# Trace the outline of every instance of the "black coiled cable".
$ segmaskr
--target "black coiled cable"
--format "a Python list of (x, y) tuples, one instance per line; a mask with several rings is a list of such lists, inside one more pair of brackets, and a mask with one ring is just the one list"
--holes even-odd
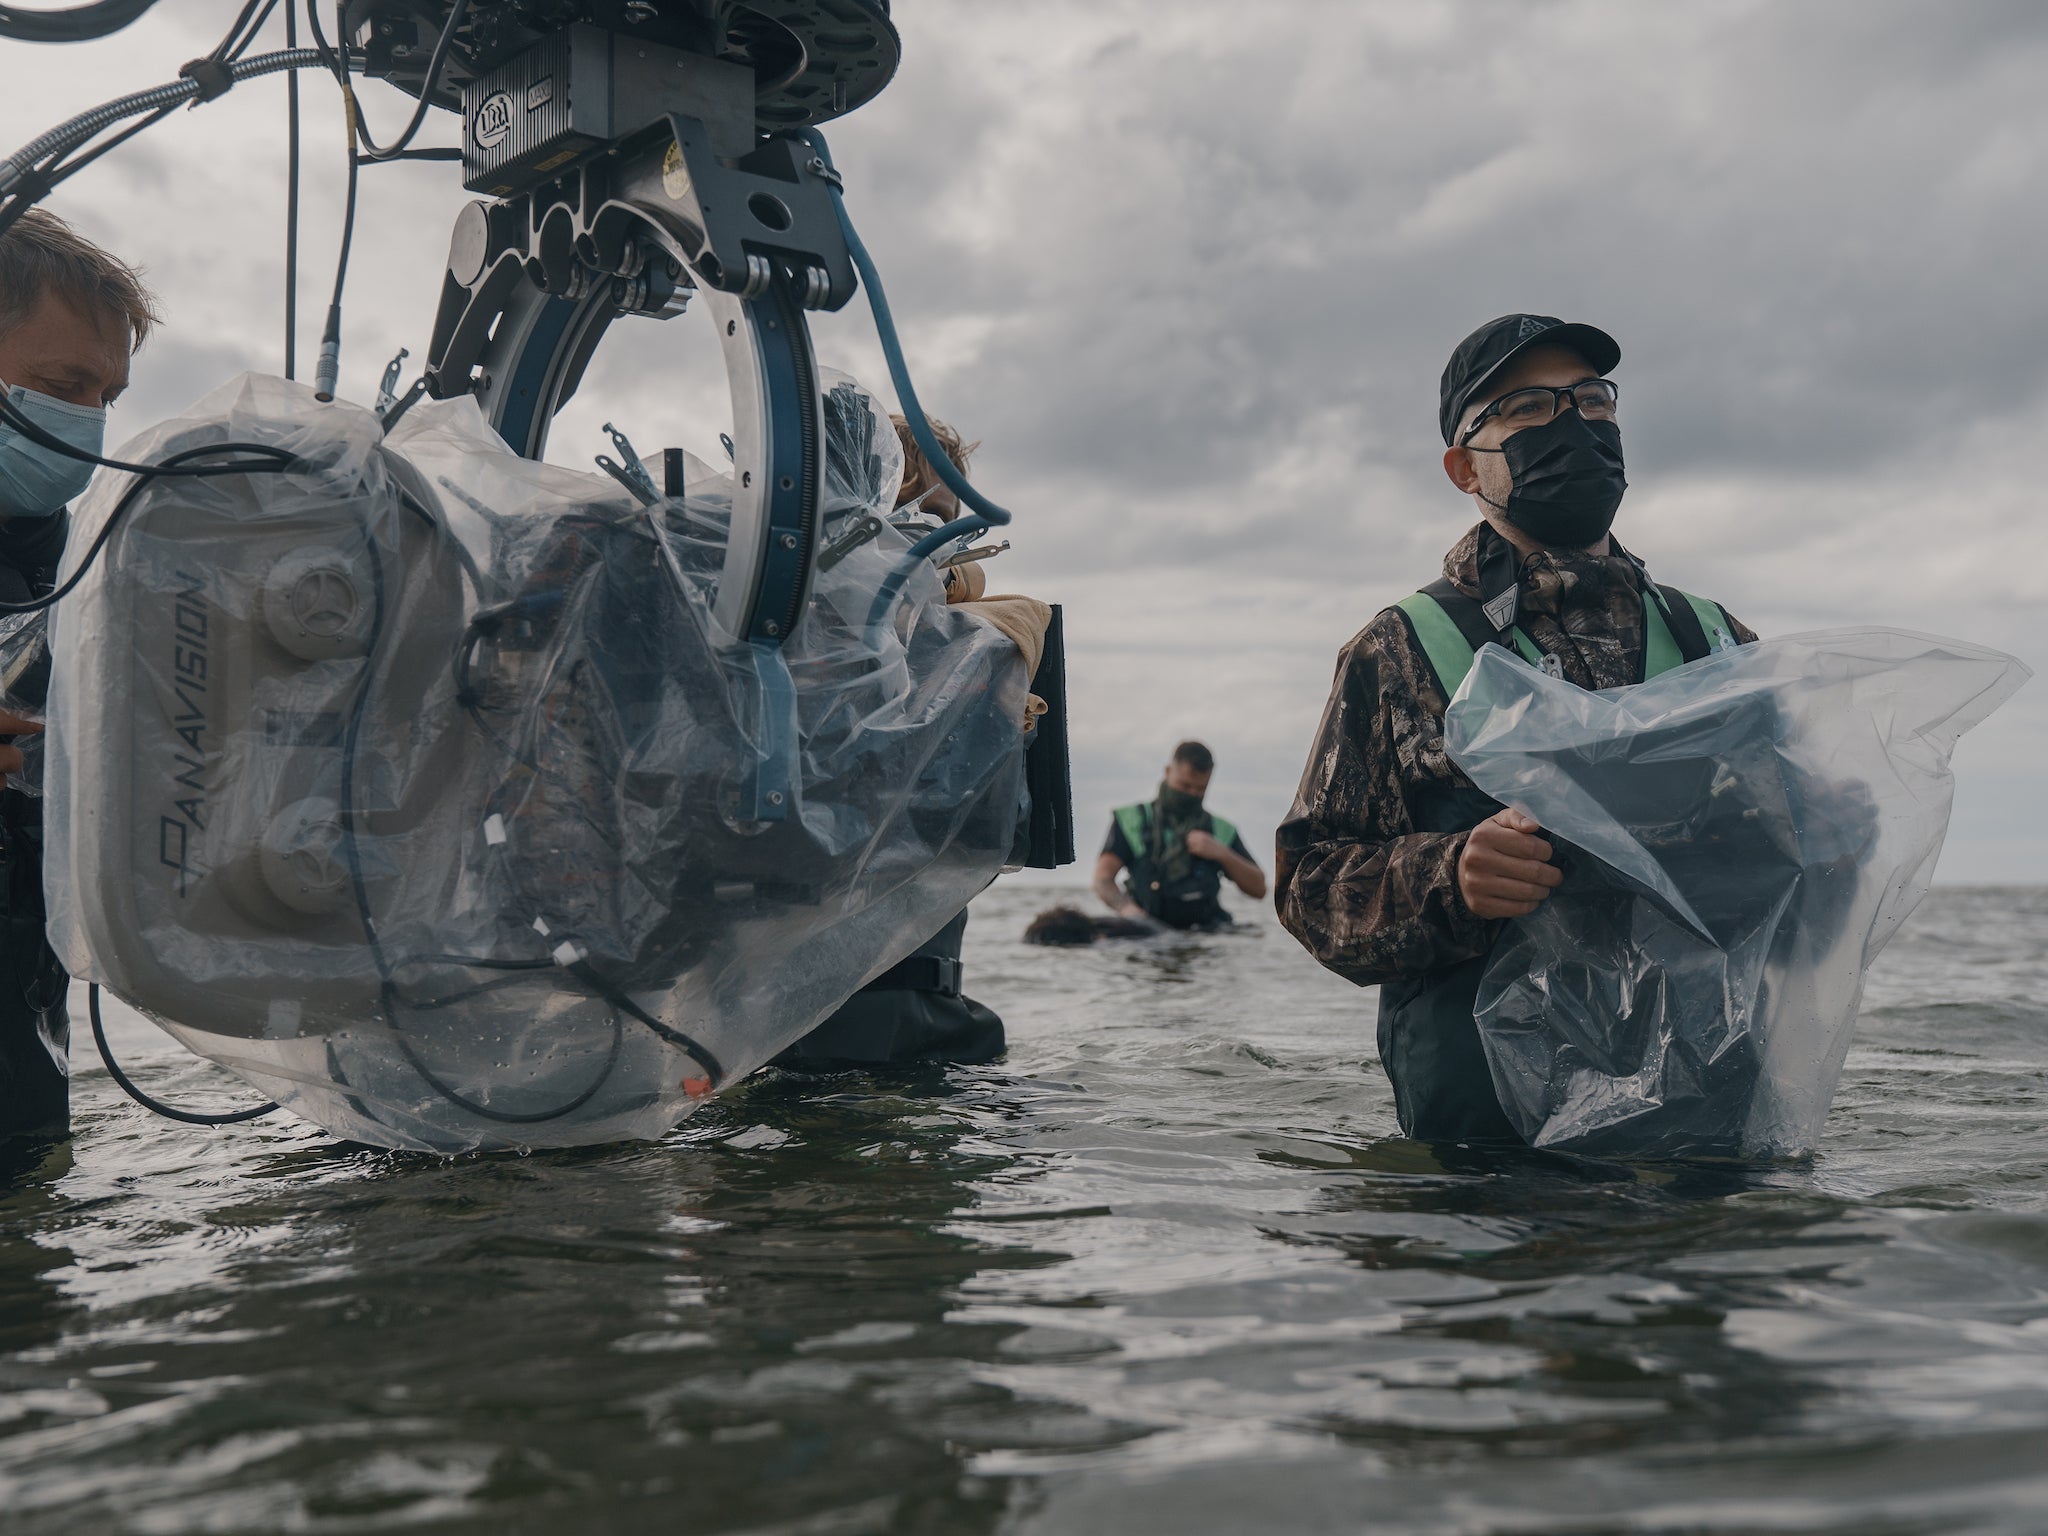
[(62, 43), (94, 40), (124, 29), (150, 10), (157, 0), (98, 0), (92, 3), (52, 11), (0, 4), (0, 36), (37, 43)]
[(135, 1101), (160, 1116), (188, 1124), (203, 1126), (221, 1126), (251, 1121), (277, 1110), (281, 1106), (273, 1101), (248, 1110), (219, 1114), (183, 1110), (156, 1099), (137, 1086), (113, 1058), (102, 1020), (100, 1000), (101, 988), (96, 984), (88, 984), (88, 1010), (91, 1027), (101, 1059), (116, 1084)]

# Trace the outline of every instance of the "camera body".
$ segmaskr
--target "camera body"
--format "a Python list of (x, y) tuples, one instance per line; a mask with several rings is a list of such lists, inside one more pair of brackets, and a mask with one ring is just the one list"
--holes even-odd
[[(451, 728), (452, 686), (430, 658), (452, 655), (463, 612), (457, 561), (427, 519), (402, 511), (400, 495), (424, 508), (423, 488), (335, 461), (295, 480), (284, 506), (270, 478), (157, 481), (136, 497), (105, 553), (101, 578), (121, 599), (91, 605), (90, 635), (60, 608), (61, 645), (90, 646), (98, 707), (63, 723), (74, 762), (89, 753), (104, 781), (99, 801), (73, 822), (79, 856), (120, 876), (79, 883), (72, 892), (110, 986), (178, 1017), (203, 1017), (228, 1034), (257, 1035), (310, 1018), (354, 1018), (377, 1008), (380, 973), (364, 941), (363, 916), (444, 902), (455, 877), (447, 859), (430, 856), (445, 812), (442, 787), (462, 779), (463, 733)], [(177, 446), (202, 446), (204, 434), (188, 434)]]
[[(135, 447), (155, 457), (232, 444), (286, 448), (294, 457), (281, 472), (101, 484), (83, 515), (115, 524), (87, 579), (57, 612), (49, 825), (52, 942), (75, 976), (105, 985), (199, 1050), (341, 1135), (437, 1150), (489, 1144), (566, 1144), (658, 1133), (720, 1084), (760, 1064), (937, 931), (1017, 855), (1027, 796), (1025, 667), (1007, 635), (946, 603), (937, 572), (920, 562), (886, 623), (870, 618), (874, 595), (909, 549), (892, 530), (829, 569), (785, 647), (735, 644), (713, 618), (731, 512), (727, 481), (646, 506), (608, 479), (520, 459), (494, 437), (473, 400), (421, 404), (387, 437), (374, 416), (277, 379), (245, 378)], [(893, 494), (894, 459), (835, 445), (847, 419), (894, 445), (887, 417), (862, 391), (834, 387), (833, 509), (868, 517)], [(754, 815), (764, 779), (779, 786), (780, 815)]]

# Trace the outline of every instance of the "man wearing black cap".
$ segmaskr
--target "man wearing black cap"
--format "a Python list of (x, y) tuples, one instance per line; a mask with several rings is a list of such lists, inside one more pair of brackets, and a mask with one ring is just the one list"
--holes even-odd
[(1515, 1140), (1498, 1102), (1472, 1013), (1479, 977), (1503, 921), (1533, 911), (1562, 878), (1534, 821), (1484, 796), (1445, 755), (1443, 714), (1479, 646), (1495, 642), (1588, 689), (1621, 686), (1755, 636), (1715, 604), (1657, 584), (1608, 532), (1626, 489), (1613, 381), (1620, 348), (1603, 330), (1544, 316), (1513, 314), (1487, 323), (1459, 344), (1443, 374), (1439, 406), (1446, 475), (1483, 517), (1446, 555), (1442, 578), (1374, 618), (1340, 655), (1334, 688), (1292, 809), (1278, 832), (1276, 905), (1282, 922), (1323, 965), (1361, 985), (1380, 985), (1378, 1044), (1406, 1134), (1431, 1141)]

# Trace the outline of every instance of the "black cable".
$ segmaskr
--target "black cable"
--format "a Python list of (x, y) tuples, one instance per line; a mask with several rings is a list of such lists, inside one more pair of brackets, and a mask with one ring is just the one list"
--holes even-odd
[(230, 466), (213, 466), (197, 468), (176, 468), (183, 460), (206, 453), (229, 449), (257, 454), (280, 463), (297, 461), (298, 456), (276, 445), (235, 442), (188, 450), (155, 464), (141, 464), (109, 458), (80, 448), (55, 436), (20, 411), (7, 396), (0, 395), (0, 420), (40, 445), (67, 457), (100, 467), (150, 478), (165, 477), (207, 478), (236, 471)]
[[(53, 131), (0, 163), (0, 181), (7, 189), (0, 196), (0, 236), (5, 233), (58, 185), (146, 127), (159, 123), (180, 105), (217, 99), (225, 87), (209, 92), (206, 83), (257, 77), (280, 70), (292, 71), (318, 63), (325, 67), (330, 55), (285, 53), (227, 62), (208, 57), (188, 65), (179, 82), (108, 103)], [(128, 117), (148, 114), (143, 124), (125, 129), (110, 142), (88, 150), (93, 140)], [(209, 67), (203, 73), (195, 67), (201, 63)], [(65, 136), (76, 127), (76, 136)]]
[(51, 188), (89, 166), (108, 152), (121, 146), (140, 133), (158, 124), (179, 109), (175, 104), (152, 113), (79, 158), (70, 158), (77, 150), (70, 151), (46, 163), (41, 173)]
[(723, 1066), (715, 1055), (689, 1035), (666, 1024), (634, 1003), (628, 995), (595, 970), (587, 961), (579, 961), (568, 967), (571, 974), (583, 980), (616, 1010), (622, 1011), (646, 1026), (661, 1039), (687, 1053), (703, 1067), (713, 1087), (720, 1086), (725, 1076)]
[[(366, 157), (374, 161), (389, 159), (406, 149), (423, 126), (433, 92), (444, 69), (454, 36), (467, 13), (470, 0), (456, 0), (438, 36), (422, 81), (418, 103), (404, 130), (388, 149), (378, 147), (357, 106), (354, 116), (357, 135)], [(354, 104), (354, 95), (346, 49), (340, 55), (339, 79), (344, 93)], [(337, 35), (345, 44), (345, 0), (336, 0)]]
[[(113, 509), (70, 579), (41, 598), (25, 604), (0, 604), (0, 612), (31, 612), (50, 607), (73, 591), (88, 573), (139, 494), (158, 478), (282, 472), (297, 461), (295, 454), (265, 444), (227, 443), (193, 448), (171, 456), (158, 466), (132, 466), (83, 451), (53, 437), (1, 399), (0, 418), (35, 440), (75, 458), (136, 473), (137, 479)], [(88, 985), (88, 1011), (97, 1049), (111, 1077), (133, 1100), (158, 1115), (184, 1123), (203, 1126), (221, 1126), (254, 1120), (281, 1107), (274, 1101), (249, 1110), (215, 1115), (177, 1109), (147, 1094), (127, 1076), (112, 1054), (101, 1015), (98, 984)], [(225, 452), (255, 453), (263, 456), (260, 462), (237, 461), (221, 465), (186, 467), (188, 460)]]
[[(612, 1037), (604, 1064), (590, 1085), (566, 1104), (533, 1114), (498, 1111), (472, 1101), (439, 1078), (421, 1058), (397, 1023), (398, 1010), (427, 1011), (524, 981), (525, 975), (512, 975), (436, 999), (409, 1001), (400, 995), (369, 905), (356, 836), (353, 769), (370, 690), (366, 684), (359, 692), (343, 742), (342, 787), (343, 845), (365, 935), (380, 973), (380, 992), (403, 1053), (423, 1081), (450, 1103), (481, 1118), (508, 1124), (534, 1124), (565, 1117), (591, 1100), (616, 1069), (623, 1042), (622, 1011), (633, 1014), (668, 1039), (684, 1040), (626, 1000), (613, 1000), (593, 972), (586, 976), (603, 1000), (611, 1003)], [(51, 441), (71, 456), (138, 473), (138, 478), (115, 506), (70, 579), (43, 598), (23, 605), (0, 604), (0, 612), (35, 610), (53, 605), (75, 589), (92, 567), (140, 493), (156, 479), (169, 475), (219, 475), (282, 472), (301, 461), (288, 451), (266, 445), (231, 443), (199, 446), (171, 456), (160, 466), (129, 466)], [(89, 988), (89, 1010), (96, 1042), (111, 1076), (130, 1097), (155, 1113), (189, 1124), (213, 1126), (250, 1121), (279, 1107), (275, 1102), (250, 1110), (215, 1116), (181, 1110), (153, 1098), (133, 1083), (113, 1058), (101, 1021), (97, 985)], [(553, 961), (434, 955), (404, 963), (438, 964), (521, 973), (556, 968)], [(384, 618), (382, 566), (372, 555), (373, 609), (370, 643), (373, 652)], [(259, 462), (187, 467), (188, 459), (225, 452), (253, 452), (269, 456)], [(716, 1081), (723, 1075), (709, 1054), (694, 1052)], [(0, 416), (11, 409), (0, 401)]]
[(238, 59), (254, 41), (276, 9), (280, 0), (248, 0), (227, 37), (210, 57), (220, 60)]
[[(53, 606), (77, 588), (97, 559), (139, 494), (157, 478), (214, 478), (243, 474), (281, 473), (298, 464), (297, 456), (266, 444), (226, 443), (193, 448), (171, 456), (160, 467), (130, 466), (88, 454), (49, 436), (0, 396), (0, 418), (35, 439), (75, 457), (138, 473), (138, 478), (112, 510), (70, 578), (48, 594), (21, 604), (0, 603), (0, 614), (37, 612)], [(239, 460), (217, 465), (185, 467), (191, 459), (225, 452), (253, 453), (264, 456), (259, 463)]]
[(206, 57), (217, 60), (224, 60), (231, 57), (231, 51), (263, 0), (247, 0), (227, 33)]
[(48, 173), (48, 167), (56, 163), (56, 157), (51, 157), (21, 176), (14, 184), (4, 201), (0, 201), (0, 236), (4, 236), (22, 217), (48, 195), (54, 184)]
[[(206, 57), (210, 60), (232, 62), (244, 55), (280, 0), (249, 0), (227, 33)], [(50, 177), (51, 186), (84, 169), (112, 150), (118, 148), (140, 133), (162, 121), (178, 109), (177, 103), (151, 114), (78, 160), (69, 159), (71, 151), (60, 157), (61, 165)], [(286, 71), (291, 92), (296, 95), (297, 71)], [(250, 18), (261, 6), (261, 13), (250, 27)], [(206, 97), (193, 100), (189, 105), (198, 106)], [(292, 43), (288, 27), (288, 46)]]
[[(300, 214), (301, 130), (300, 97), (297, 70), (287, 73), (288, 123), (287, 152), (288, 168), (287, 195), (284, 316), (285, 338), (283, 374), (287, 380), (295, 380), (297, 360), (298, 255)], [(286, 7), (286, 45), (290, 49), (297, 47), (297, 0)]]
[[(362, 870), (354, 792), (354, 770), (362, 724), (371, 694), (366, 662), (366, 675), (351, 711), (341, 747), (341, 842), (360, 921), (379, 976), (380, 993), (394, 1036), (412, 1068), (432, 1090), (457, 1107), (480, 1118), (502, 1124), (537, 1124), (563, 1118), (588, 1103), (611, 1077), (623, 1045), (623, 1028), (615, 1005), (611, 1014), (612, 1039), (603, 1067), (588, 1086), (567, 1103), (544, 1111), (516, 1113), (491, 1109), (468, 1098), (442, 1080), (421, 1059), (398, 1021), (403, 1002), (395, 985), (394, 968), (384, 951)], [(372, 549), (370, 561), (372, 607), (366, 654), (373, 658), (386, 612), (382, 564)], [(366, 544), (370, 541), (369, 528), (357, 516)]]
[[(171, 115), (182, 103), (173, 103), (155, 111), (81, 157), (73, 158), (84, 145), (76, 145), (59, 151), (44, 161), (38, 172), (40, 186), (35, 195), (38, 201), (59, 183), (87, 167), (112, 150)], [(180, 75), (194, 75), (200, 63), (220, 64), (237, 62), (252, 44), (280, 0), (248, 0), (234, 22), (211, 52), (188, 66)], [(217, 90), (203, 93), (189, 102), (193, 107), (222, 95), (233, 83), (232, 76), (224, 74)], [(287, 73), (292, 94), (296, 96), (296, 69)], [(0, 231), (15, 221), (10, 217)]]
[(508, 971), (536, 971), (553, 969), (556, 963), (551, 959), (522, 960), (505, 958), (460, 956), (443, 954), (419, 956), (396, 962), (394, 968), (419, 965), (438, 965), (460, 968), (490, 969)]
[(357, 146), (360, 124), (355, 101), (351, 95), (344, 102), (348, 135), (346, 196), (336, 271), (330, 303), (337, 312), (340, 308), (345, 288), (357, 210), (358, 184), (361, 156)]
[[(484, 995), (522, 985), (526, 982), (527, 977), (516, 975), (501, 975), (491, 980), (431, 998), (415, 998), (394, 994), (407, 1011), (413, 1013), (425, 1013), (444, 1010), (455, 1005)], [(552, 969), (554, 964), (548, 961), (547, 968)]]
[(424, 78), (419, 106), (405, 130), (389, 149), (379, 147), (368, 131), (352, 81), (347, 41), (345, 0), (335, 0), (338, 47), (330, 45), (320, 23), (319, 0), (305, 0), (315, 50), (333, 72), (342, 93), (348, 154), (346, 200), (334, 282), (315, 377), (316, 400), (332, 401), (338, 388), (343, 305), (357, 206), (361, 163), (366, 156), (374, 163), (404, 153), (424, 121), (432, 92), (444, 68), (456, 29), (467, 12), (469, 0), (456, 0), (438, 38)]
[(0, 36), (31, 42), (56, 43), (88, 41), (111, 35), (136, 21), (154, 5), (157, 0), (97, 0), (93, 3), (52, 11), (0, 4)]
[(338, 386), (343, 296), (346, 284), (357, 208), (360, 159), (355, 140), (355, 103), (352, 96), (344, 98), (344, 110), (348, 120), (347, 167), (345, 206), (332, 293), (324, 327), (315, 381), (316, 398), (324, 403), (333, 400)]
[[(493, 639), (520, 601), (516, 598), (479, 611), (471, 620), (453, 658), (457, 702), (483, 737), (511, 762), (532, 772), (540, 781), (562, 791), (565, 812), (583, 817), (585, 826), (602, 838), (605, 830), (582, 810), (583, 791), (520, 750), (484, 717), (489, 706), (474, 676), (474, 658), (482, 642)], [(695, 1056), (717, 1086), (726, 1074), (714, 1054), (691, 1037), (647, 1013), (585, 960), (567, 967), (607, 1001), (649, 1027), (659, 1037)], [(583, 524), (600, 533), (658, 546), (659, 541), (638, 517), (624, 522), (587, 514), (570, 514), (557, 521), (557, 529)], [(607, 557), (595, 544), (589, 562), (562, 576), (564, 586)], [(480, 512), (488, 511), (459, 487), (443, 479), (443, 486)], [(480, 574), (471, 573), (480, 603), (483, 596)]]
[(100, 1006), (100, 987), (96, 984), (88, 984), (88, 1009), (91, 1027), (100, 1056), (113, 1080), (127, 1095), (147, 1109), (163, 1117), (189, 1124), (214, 1127), (251, 1121), (279, 1109), (280, 1105), (273, 1100), (253, 1109), (223, 1114), (209, 1114), (178, 1109), (152, 1097), (133, 1082), (115, 1060), (105, 1033)]
[(423, 149), (413, 149), (389, 153), (369, 159), (369, 164), (376, 165), (408, 161), (456, 162), (462, 159), (463, 151), (456, 147), (435, 147)]
[(340, 62), (325, 36), (319, 17), (319, 0), (305, 0), (306, 13), (313, 47), (320, 56), (325, 67), (339, 79), (341, 72)]
[[(316, 400), (332, 401), (338, 381), (342, 299), (345, 288), (357, 202), (359, 163), (357, 137), (359, 128), (354, 97), (347, 83), (346, 43), (338, 56), (326, 37), (320, 21), (319, 0), (306, 0), (306, 13), (314, 49), (342, 89), (347, 155), (347, 185), (345, 210), (333, 286), (315, 376)], [(337, 4), (337, 22), (345, 18)]]
[[(612, 1037), (606, 1058), (590, 1084), (567, 1103), (543, 1111), (519, 1112), (496, 1110), (472, 1100), (444, 1081), (421, 1059), (407, 1036), (394, 1025), (393, 1032), (408, 1063), (419, 1077), (436, 1093), (453, 1105), (479, 1118), (502, 1124), (539, 1124), (564, 1118), (587, 1104), (609, 1080), (616, 1069), (623, 1042), (623, 1028), (615, 1009), (610, 1015)], [(400, 1001), (393, 987), (386, 985), (383, 989), (387, 1008)]]

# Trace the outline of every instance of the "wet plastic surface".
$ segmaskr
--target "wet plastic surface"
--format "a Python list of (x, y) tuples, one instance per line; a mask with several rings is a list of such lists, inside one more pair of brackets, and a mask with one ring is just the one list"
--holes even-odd
[[(0, 709), (26, 720), (41, 723), (45, 716), (50, 665), (47, 641), (48, 609), (25, 613), (0, 615)], [(41, 733), (15, 735), (11, 742), (24, 752), (23, 767), (7, 775), (7, 788), (35, 798), (42, 794), (45, 743)]]
[(1534, 815), (1554, 842), (1565, 881), (1532, 915), (1506, 923), (1481, 981), (1475, 1013), (1503, 1110), (1531, 1145), (1610, 1155), (1767, 1157), (1805, 1154), (1815, 1146), (1850, 1042), (1868, 967), (1926, 891), (1947, 826), (1953, 786), (1948, 760), (1955, 741), (1994, 710), (2031, 675), (2018, 660), (1977, 646), (1889, 629), (1854, 629), (1788, 636), (1717, 654), (1634, 687), (1594, 693), (1549, 677), (1498, 647), (1486, 646), (1445, 717), (1449, 754), (1488, 795)]
[[(447, 1151), (494, 1145), (565, 1145), (661, 1134), (707, 1095), (756, 1067), (937, 930), (1003, 867), (1021, 812), (1025, 665), (1012, 644), (986, 623), (949, 609), (929, 567), (913, 572), (891, 620), (869, 627), (872, 597), (907, 545), (890, 530), (819, 576), (806, 617), (780, 652), (723, 644), (710, 621), (724, 538), (722, 483), (699, 466), (688, 499), (645, 508), (610, 480), (517, 459), (468, 400), (416, 406), (385, 440), (369, 413), (250, 375), (123, 451), (139, 459), (219, 440), (283, 445), (307, 463), (287, 475), (155, 483), (138, 498), (84, 586), (58, 609), (50, 785), (52, 938), (72, 969), (146, 1011), (185, 1043), (336, 1134), (375, 1144)], [(901, 468), (894, 433), (871, 399), (843, 380), (829, 399), (825, 532), (892, 501)], [(79, 526), (97, 530), (124, 485), (96, 489)]]

